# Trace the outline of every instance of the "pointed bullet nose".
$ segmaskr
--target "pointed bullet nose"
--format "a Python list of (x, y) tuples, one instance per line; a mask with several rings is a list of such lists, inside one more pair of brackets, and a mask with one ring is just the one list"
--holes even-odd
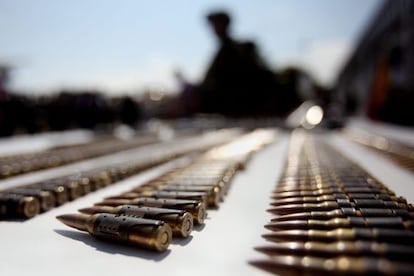
[(97, 207), (89, 207), (85, 208), (82, 208), (78, 210), (80, 213), (87, 214), (94, 214), (98, 212), (99, 212), (99, 208)]
[(66, 219), (67, 215), (59, 215), (61, 216), (56, 216), (56, 220), (57, 219), (62, 222), (63, 222), (63, 224)]
[(286, 221), (295, 220), (304, 220), (311, 219), (311, 214), (308, 212), (303, 212), (299, 213), (295, 213), (283, 215), (276, 217), (271, 219), (272, 222)]
[(307, 221), (284, 221), (280, 222), (272, 223), (265, 225), (265, 229), (266, 228), (270, 230), (282, 230), (301, 229), (307, 229)]
[(267, 240), (270, 241), (274, 241), (278, 242), (283, 241), (302, 241), (307, 238), (307, 232), (303, 230), (281, 230), (283, 231), (279, 231), (267, 234), (263, 234), (262, 237)]
[(272, 256), (277, 255), (284, 252), (279, 252), (277, 244), (274, 245), (276, 246), (267, 246), (255, 247), (254, 249), (259, 252), (268, 255)]
[(268, 212), (276, 214), (283, 215), (299, 212), (303, 212), (304, 210), (303, 205), (301, 204), (288, 204), (290, 205), (277, 206), (268, 210)]
[(96, 203), (93, 205), (98, 206), (113, 206), (111, 207), (118, 206), (123, 204), (127, 204), (128, 202), (129, 201), (117, 200), (113, 199), (115, 200), (105, 200), (101, 202)]
[(86, 231), (86, 222), (89, 216), (90, 215), (74, 214), (64, 214), (66, 215), (62, 215), (55, 217), (64, 224), (70, 227), (72, 227), (82, 231)]

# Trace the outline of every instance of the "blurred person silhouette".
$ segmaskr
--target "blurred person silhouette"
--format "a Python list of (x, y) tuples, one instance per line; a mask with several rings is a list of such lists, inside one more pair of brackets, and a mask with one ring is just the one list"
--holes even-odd
[(197, 86), (189, 81), (187, 79), (184, 75), (181, 70), (177, 69), (174, 72), (174, 76), (178, 83), (179, 89), (179, 97), (177, 102), (179, 111), (178, 109), (177, 114), (181, 116), (187, 117), (192, 115), (199, 110), (199, 99), (197, 93)]
[(219, 113), (231, 116), (267, 115), (276, 113), (275, 107), (277, 84), (275, 76), (273, 72), (267, 68), (258, 55), (256, 44), (251, 41), (237, 41), (232, 38), (230, 34), (231, 17), (226, 11), (215, 11), (207, 14), (207, 20), (213, 31), (219, 43), (219, 47), (217, 52), (206, 72), (204, 79), (199, 86), (200, 104), (200, 108), (202, 112), (211, 113)]

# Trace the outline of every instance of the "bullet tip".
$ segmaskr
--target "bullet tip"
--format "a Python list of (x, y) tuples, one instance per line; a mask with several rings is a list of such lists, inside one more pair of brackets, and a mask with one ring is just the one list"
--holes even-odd
[(94, 214), (95, 212), (95, 208), (91, 207), (86, 207), (88, 208), (84, 208), (78, 209), (79, 212), (85, 214)]

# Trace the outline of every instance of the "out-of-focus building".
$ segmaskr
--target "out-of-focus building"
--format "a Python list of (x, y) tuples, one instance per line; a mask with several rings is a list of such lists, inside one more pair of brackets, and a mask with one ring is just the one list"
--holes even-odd
[(335, 97), (337, 102), (343, 105), (348, 114), (352, 113), (366, 116), (372, 119), (407, 125), (414, 125), (414, 80), (414, 0), (386, 0), (381, 5), (363, 33), (355, 50), (338, 77)]

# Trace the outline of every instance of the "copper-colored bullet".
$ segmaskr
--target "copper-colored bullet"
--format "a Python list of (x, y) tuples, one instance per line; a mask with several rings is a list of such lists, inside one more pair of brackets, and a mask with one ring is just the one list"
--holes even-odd
[(122, 205), (117, 207), (103, 206), (95, 206), (78, 210), (82, 213), (87, 214), (107, 213), (116, 214), (121, 214), (132, 215), (143, 218), (150, 219), (161, 220), (169, 224), (172, 230), (174, 236), (187, 237), (189, 236), (193, 228), (193, 218), (190, 213), (183, 210), (179, 210), (162, 208), (128, 205)]
[(167, 199), (145, 198), (136, 198), (131, 200), (125, 199), (121, 199), (105, 200), (102, 202), (97, 203), (94, 205), (101, 206), (110, 206), (129, 205), (144, 206), (162, 208), (173, 209), (184, 210), (190, 213), (193, 217), (194, 223), (199, 224), (203, 224), (206, 216), (206, 211), (204, 203), (196, 200)]
[(401, 229), (414, 229), (414, 220), (404, 220), (400, 217), (367, 217), (369, 218), (361, 217), (348, 217), (346, 218), (333, 218), (329, 220), (316, 220), (312, 219), (308, 220), (299, 220), (285, 221), (273, 222), (264, 226), (271, 230), (301, 229), (319, 229), (330, 230), (338, 228), (366, 227), (398, 228)]
[(79, 214), (68, 214), (57, 217), (61, 222), (69, 226), (88, 233), (95, 237), (111, 241), (126, 243), (140, 247), (162, 252), (166, 250), (170, 243), (172, 234), (169, 225), (161, 221), (145, 219), (126, 215), (102, 214), (89, 215)]
[(367, 241), (341, 241), (328, 243), (311, 241), (313, 242), (283, 242), (273, 243), (267, 246), (255, 247), (256, 250), (270, 256), (284, 255), (307, 256), (312, 256), (331, 257), (344, 255), (349, 256), (369, 256), (384, 257), (396, 260), (412, 260), (414, 257), (414, 247), (405, 245), (389, 243), (382, 243)]
[(371, 240), (379, 242), (390, 242), (402, 244), (414, 244), (414, 231), (405, 229), (366, 228), (358, 228), (338, 228), (334, 230), (327, 231), (317, 230), (289, 230), (277, 231), (263, 235), (264, 238), (271, 241), (323, 241), (327, 242), (344, 240), (342, 241), (365, 240)]
[(340, 257), (328, 259), (324, 258), (316, 257), (281, 256), (272, 256), (267, 259), (251, 261), (250, 264), (266, 271), (280, 275), (411, 275), (414, 270), (414, 266), (412, 263), (404, 262), (397, 262), (382, 258), (368, 257)]
[(360, 217), (401, 217), (407, 219), (414, 219), (414, 213), (409, 211), (405, 209), (399, 209), (377, 208), (342, 208), (329, 211), (320, 211), (304, 212), (288, 214), (279, 216), (271, 219), (274, 222), (279, 221), (302, 220), (307, 219), (311, 219), (326, 220), (338, 217), (351, 217), (355, 216)]

